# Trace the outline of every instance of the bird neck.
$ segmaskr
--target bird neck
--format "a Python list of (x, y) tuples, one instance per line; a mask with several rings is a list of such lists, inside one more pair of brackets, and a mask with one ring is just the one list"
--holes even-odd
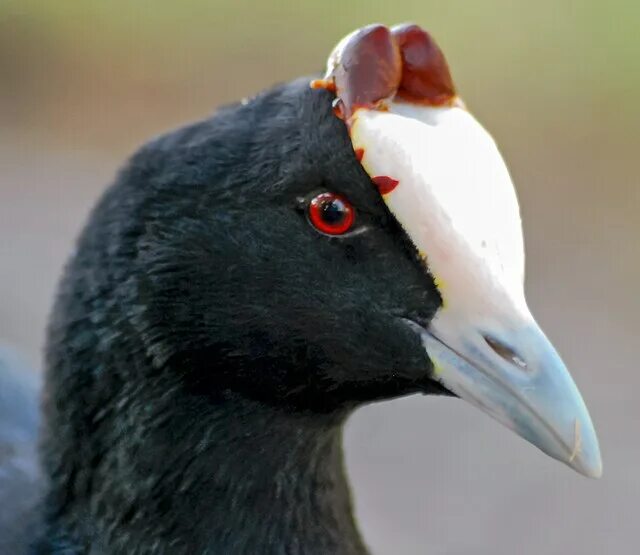
[(202, 444), (204, 465), (199, 465), (198, 477), (187, 497), (194, 508), (191, 518), (202, 520), (202, 542), (211, 553), (250, 553), (361, 554), (366, 552), (353, 518), (350, 494), (344, 466), (342, 442), (343, 418), (332, 415), (294, 414), (235, 399), (216, 407), (208, 426), (209, 431)]
[[(350, 493), (344, 467), (342, 443), (342, 426), (346, 416), (293, 413), (226, 395), (215, 402), (191, 397), (171, 401), (171, 419), (151, 418), (151, 424), (125, 449), (113, 445), (106, 456), (120, 459), (109, 463), (109, 484), (105, 485), (99, 503), (75, 508), (71, 530), (56, 530), (54, 535), (79, 538), (77, 545), (96, 545), (96, 537), (103, 553), (150, 552), (179, 554), (218, 553), (270, 553), (361, 555), (367, 553), (354, 521)], [(132, 436), (136, 431), (121, 429), (122, 437)], [(169, 406), (156, 405), (160, 411), (167, 411)]]

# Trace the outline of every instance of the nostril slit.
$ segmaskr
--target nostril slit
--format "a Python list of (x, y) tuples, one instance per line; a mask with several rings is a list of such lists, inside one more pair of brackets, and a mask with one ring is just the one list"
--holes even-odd
[(528, 366), (524, 359), (523, 359), (512, 349), (503, 343), (489, 336), (483, 335), (483, 337), (490, 348), (499, 356), (508, 362), (513, 364), (520, 368), (520, 369), (527, 370)]

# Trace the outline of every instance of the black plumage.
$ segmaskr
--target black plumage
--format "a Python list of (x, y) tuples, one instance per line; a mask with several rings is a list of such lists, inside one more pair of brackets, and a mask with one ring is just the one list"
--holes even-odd
[[(306, 78), (262, 93), (248, 102), (224, 108), (211, 117), (152, 141), (133, 156), (93, 211), (63, 278), (49, 327), (42, 460), (48, 487), (41, 506), (43, 524), (33, 546), (37, 554), (139, 553), (204, 554), (263, 553), (314, 554), (366, 552), (353, 520), (341, 446), (342, 425), (350, 413), (364, 403), (406, 394), (444, 392), (429, 376), (431, 365), (418, 337), (400, 318), (429, 322), (442, 300), (421, 261), (355, 157), (344, 123), (332, 114), (330, 92), (310, 89)], [(341, 237), (324, 236), (309, 225), (305, 209), (308, 199), (325, 190), (342, 194), (356, 207), (356, 231)]]

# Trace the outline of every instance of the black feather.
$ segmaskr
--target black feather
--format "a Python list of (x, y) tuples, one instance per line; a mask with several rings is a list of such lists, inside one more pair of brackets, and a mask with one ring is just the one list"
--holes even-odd
[[(398, 317), (412, 314), (428, 322), (441, 303), (436, 287), (354, 155), (344, 124), (332, 114), (330, 93), (309, 89), (307, 78), (274, 89), (248, 102), (223, 109), (212, 117), (152, 141), (136, 153), (94, 209), (61, 284), (49, 330), (43, 462), (49, 484), (43, 507), (45, 525), (35, 548), (39, 554), (147, 553), (196, 554), (273, 553), (300, 554), (361, 553), (365, 551), (353, 520), (341, 446), (342, 423), (362, 403), (417, 392), (441, 392), (429, 376), (431, 366), (418, 338)], [(333, 239), (312, 230), (299, 203), (324, 190), (344, 194), (355, 207), (361, 232)]]

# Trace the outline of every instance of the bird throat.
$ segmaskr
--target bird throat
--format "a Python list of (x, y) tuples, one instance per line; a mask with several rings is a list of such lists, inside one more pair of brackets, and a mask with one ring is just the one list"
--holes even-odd
[(353, 518), (350, 493), (344, 466), (342, 440), (343, 418), (334, 415), (294, 414), (236, 397), (217, 407), (203, 446), (200, 483), (188, 497), (197, 497), (204, 508), (192, 517), (202, 518), (204, 551), (208, 553), (286, 553), (359, 555), (366, 552)]
[[(239, 395), (225, 393), (214, 402), (173, 396), (167, 406), (155, 405), (153, 411), (172, 413), (168, 421), (152, 416), (146, 429), (135, 438), (136, 446), (113, 447), (109, 452), (107, 483), (97, 485), (102, 470), (93, 469), (93, 499), (85, 503), (76, 498), (67, 508), (62, 521), (50, 522), (50, 537), (63, 538), (56, 543), (81, 552), (84, 547), (96, 548), (101, 553), (171, 553), (175, 555), (263, 553), (362, 555), (367, 553), (354, 521), (350, 493), (343, 460), (342, 427), (346, 416), (297, 413), (247, 400)], [(135, 432), (123, 429), (121, 433), (129, 437)]]

